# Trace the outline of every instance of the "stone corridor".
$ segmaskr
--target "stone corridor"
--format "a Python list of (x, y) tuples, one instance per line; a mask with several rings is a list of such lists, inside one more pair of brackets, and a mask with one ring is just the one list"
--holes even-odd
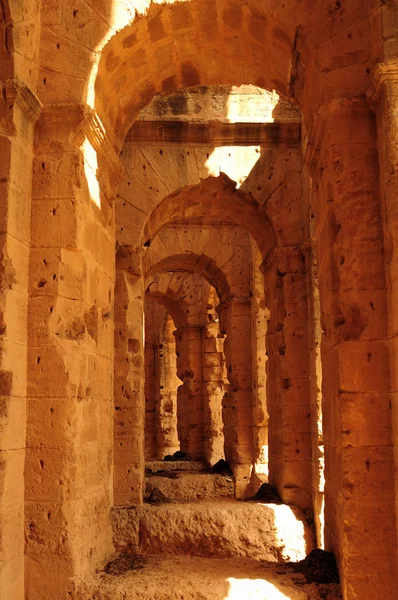
[[(0, 600), (396, 600), (398, 596), (398, 421), (397, 402), (398, 128), (398, 8), (396, 0), (0, 0)], [(336, 562), (340, 583), (313, 580), (304, 569), (315, 556)]]

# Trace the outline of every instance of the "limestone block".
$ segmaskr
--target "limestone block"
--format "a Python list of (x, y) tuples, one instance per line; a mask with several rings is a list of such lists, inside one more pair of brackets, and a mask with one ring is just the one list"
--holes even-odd
[(6, 295), (4, 313), (3, 317), (6, 323), (6, 325), (3, 333), (4, 339), (21, 344), (26, 345), (27, 341), (26, 321), (27, 303), (27, 294), (19, 290), (9, 290)]
[(31, 349), (28, 355), (28, 370), (30, 378), (29, 380), (28, 393), (33, 397), (41, 397), (45, 396), (52, 397), (63, 397), (67, 396), (67, 392), (69, 379), (65, 371), (65, 364), (63, 358), (59, 352), (53, 348), (38, 348)]
[(26, 416), (25, 398), (14, 396), (0, 396), (0, 451), (12, 448), (23, 448), (25, 444), (26, 434), (25, 430)]
[(7, 232), (20, 241), (25, 243), (29, 241), (30, 237), (30, 223), (31, 203), (30, 198), (21, 191), (14, 183), (5, 180), (0, 183), (0, 233)]
[(77, 222), (76, 207), (74, 201), (66, 198), (59, 198), (55, 199), (43, 199), (33, 204), (32, 209), (32, 243), (34, 247), (76, 247), (76, 241)]
[(2, 528), (2, 534), (0, 542), (0, 556), (3, 564), (8, 561), (23, 553), (23, 499), (17, 494), (14, 495), (15, 489), (8, 483), (6, 487), (3, 484), (12, 477), (16, 481), (15, 485), (21, 484), (22, 480), (16, 473), (11, 473), (8, 471), (18, 464), (11, 458), (4, 459), (5, 454), (1, 451), (0, 456), (1, 464), (8, 472), (1, 483), (1, 487), (5, 502), (1, 510)]
[(389, 375), (388, 368), (388, 353), (386, 344), (382, 341), (364, 341), (360, 342), (345, 342), (339, 345), (338, 350), (340, 374), (340, 385), (342, 390), (352, 392), (384, 392), (386, 388), (386, 384)]
[[(198, 556), (251, 556), (261, 560), (282, 561), (301, 558), (305, 552), (304, 535), (309, 548), (313, 545), (312, 534), (308, 529), (299, 510), (284, 506), (257, 504), (248, 504), (231, 500), (219, 500), (196, 503), (173, 504), (159, 507), (146, 506), (138, 511), (133, 509), (119, 520), (122, 509), (116, 509), (112, 515), (115, 537), (115, 546), (120, 550), (129, 546), (133, 551), (139, 550), (144, 554), (151, 555), (164, 552), (166, 548), (169, 554), (188, 554)], [(136, 536), (137, 519), (139, 521), (141, 533), (138, 548), (133, 546)], [(130, 539), (130, 526), (133, 534)]]
[(25, 482), (25, 498), (29, 501), (43, 501), (60, 502), (61, 498), (65, 495), (65, 491), (73, 479), (73, 471), (70, 470), (71, 464), (71, 449), (65, 445), (60, 449), (43, 447), (30, 449), (26, 454), (25, 472), (27, 476)]
[(41, 397), (37, 398), (27, 398), (27, 417), (29, 426), (27, 433), (27, 442), (30, 448), (57, 448), (61, 450), (67, 445), (72, 443), (76, 435), (77, 424), (75, 416), (76, 406), (76, 400), (67, 398), (52, 398)]
[(342, 469), (343, 479), (342, 488), (345, 499), (357, 499), (367, 497), (371, 498), (378, 503), (383, 496), (391, 494), (390, 479), (391, 468), (393, 459), (391, 447), (385, 446), (364, 446), (354, 448), (346, 447), (341, 450)]
[(341, 430), (343, 434), (343, 444), (351, 447), (361, 446), (365, 446), (371, 442), (377, 446), (391, 443), (391, 397), (387, 394), (360, 394), (342, 394), (340, 398), (341, 402), (340, 407)]
[(36, 155), (33, 166), (34, 178), (33, 195), (31, 197), (39, 202), (46, 199), (49, 201), (54, 198), (67, 200), (75, 197), (75, 191), (79, 186), (81, 175), (81, 167), (79, 158), (77, 153), (53, 153), (49, 154)]
[(220, 475), (202, 474), (197, 474), (186, 472), (181, 475), (177, 480), (173, 480), (162, 477), (158, 477), (154, 476), (146, 479), (145, 494), (149, 495), (154, 488), (158, 488), (169, 498), (173, 500), (186, 501), (201, 500), (210, 498), (233, 497), (234, 493), (232, 478), (227, 478)]

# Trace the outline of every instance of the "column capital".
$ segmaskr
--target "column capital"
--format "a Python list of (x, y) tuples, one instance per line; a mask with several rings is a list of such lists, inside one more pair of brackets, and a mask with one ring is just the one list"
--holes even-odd
[(7, 108), (3, 122), (3, 125), (6, 135), (15, 135), (17, 130), (15, 119), (15, 106), (18, 106), (24, 115), (35, 125), (39, 117), (42, 110), (42, 104), (36, 95), (27, 85), (15, 78), (16, 79), (8, 79), (4, 82), (0, 82), (0, 90), (3, 102), (7, 104)]
[(376, 109), (382, 99), (385, 89), (387, 84), (397, 84), (397, 97), (398, 95), (398, 61), (392, 61), (390, 62), (380, 63), (374, 68), (372, 79), (372, 84), (367, 94), (368, 101), (374, 110)]
[[(75, 128), (71, 135), (71, 141), (76, 147), (80, 148), (86, 139), (95, 151), (98, 157), (100, 165), (107, 167), (112, 183), (113, 188), (122, 180), (125, 175), (125, 168), (119, 156), (116, 152), (98, 115), (95, 110), (87, 106), (84, 106), (81, 120)], [(98, 176), (101, 181), (101, 168)], [(104, 180), (102, 183), (107, 184)]]
[(276, 267), (281, 273), (290, 273), (305, 272), (306, 266), (306, 255), (308, 251), (307, 245), (305, 244), (299, 246), (277, 247), (263, 262), (259, 268), (264, 275), (272, 269), (272, 267)]
[(186, 324), (179, 327), (174, 331), (173, 330), (173, 335), (176, 337), (181, 334), (191, 331), (195, 331), (200, 332), (202, 331), (203, 327), (202, 325), (188, 324)]
[(120, 246), (116, 252), (116, 265), (118, 271), (124, 271), (128, 272), (131, 276), (142, 277), (142, 261), (143, 251), (140, 246)]
[(243, 304), (250, 305), (253, 298), (249, 297), (239, 297), (231, 296), (231, 297), (227, 299), (223, 302), (218, 305), (215, 309), (217, 313), (220, 313), (227, 309), (234, 304)]

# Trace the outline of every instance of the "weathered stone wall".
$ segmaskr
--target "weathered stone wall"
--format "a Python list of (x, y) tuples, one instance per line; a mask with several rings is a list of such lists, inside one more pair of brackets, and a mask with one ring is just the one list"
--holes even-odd
[(36, 83), (38, 40), (40, 25), (36, 2), (17, 3), (5, 1), (1, 3), (0, 20), (0, 257), (0, 596), (1, 600), (22, 600), (24, 596), (24, 545), (25, 541), (24, 522), (24, 472), (26, 437), (27, 348), (28, 272), (31, 218), (32, 167), (34, 128), (42, 106), (36, 94)]
[[(4, 464), (1, 481), (1, 593), (14, 600), (23, 598), (23, 506), (24, 420), (27, 407), (26, 511), (27, 541), (26, 593), (33, 599), (61, 597), (72, 591), (72, 579), (105, 558), (111, 548), (108, 512), (111, 505), (113, 316), (114, 249), (113, 212), (106, 203), (114, 197), (121, 170), (117, 158), (126, 133), (142, 108), (159, 92), (165, 94), (187, 87), (252, 83), (294, 98), (299, 104), (311, 142), (304, 158), (312, 177), (323, 335), (322, 354), (326, 481), (326, 545), (338, 555), (345, 600), (366, 596), (396, 598), (396, 504), (391, 483), (396, 477), (397, 430), (394, 339), (395, 275), (394, 89), (386, 88), (375, 104), (379, 136), (364, 99), (372, 83), (377, 62), (393, 68), (397, 58), (396, 2), (285, 3), (215, 0), (151, 4), (146, 0), (105, 0), (99, 4), (3, 0), (0, 33), (2, 97), (1, 108), (1, 258), (6, 267), (1, 279), (2, 385), (1, 457)], [(144, 412), (133, 413), (129, 399), (143, 392), (143, 330), (136, 317), (143, 312), (142, 265), (132, 271), (130, 258), (118, 271), (114, 312), (123, 337), (114, 341), (124, 367), (115, 371), (115, 402), (134, 423), (133, 434), (126, 439), (116, 427), (117, 442), (128, 445), (115, 451), (115, 488), (126, 502), (139, 501)], [(308, 232), (300, 232), (300, 203), (287, 201), (284, 183), (271, 189), (264, 212), (234, 193), (235, 214), (255, 237), (264, 256), (276, 245), (293, 247), (308, 243)], [(287, 338), (308, 307), (299, 290), (308, 277), (295, 262), (303, 248), (293, 248), (286, 268), (286, 253), (279, 253), (263, 266), (275, 293), (266, 301), (271, 315), (269, 338), (282, 326)], [(144, 225), (157, 203), (177, 189), (168, 185), (174, 162), (170, 158), (153, 195), (144, 177), (136, 177), (138, 203), (130, 218), (118, 209), (118, 236), (124, 221), (136, 238), (128, 243), (136, 248), (152, 238), (175, 212)], [(199, 185), (199, 176), (218, 175), (220, 164), (229, 173), (256, 151), (238, 150), (228, 165), (228, 152), (209, 145), (193, 155), (196, 161), (175, 161), (174, 172), (195, 172), (191, 180), (184, 174), (175, 187)], [(294, 386), (285, 389), (276, 383), (296, 379), (287, 375), (288, 353), (281, 355), (278, 348), (293, 348), (292, 336), (276, 346), (267, 368), (277, 361), (279, 378), (268, 379), (281, 401), (273, 417), (288, 420), (289, 396)], [(45, 110), (36, 127), (32, 235), (30, 239), (30, 191), (33, 124), (40, 106), (27, 94), (12, 96), (16, 88), (36, 93)], [(202, 201), (202, 215), (190, 204), (188, 214), (223, 219), (232, 191)], [(267, 172), (263, 183), (272, 182), (266, 162), (257, 163), (253, 179), (246, 168), (237, 177), (239, 185), (257, 181), (249, 190), (262, 207), (259, 170)], [(305, 489), (311, 490), (310, 459), (301, 452)], [(284, 469), (277, 469), (278, 487), (283, 488)], [(382, 187), (379, 178), (376, 142), (380, 149)], [(270, 449), (282, 443), (279, 435), (270, 438)], [(300, 422), (307, 408), (307, 400), (299, 403)], [(25, 328), (29, 282), (29, 327)], [(300, 431), (300, 440), (309, 437), (311, 429)], [(143, 173), (149, 164), (136, 160)], [(26, 363), (26, 343), (29, 347), (28, 378)], [(286, 447), (293, 452), (296, 437)], [(272, 322), (279, 310), (283, 319)], [(6, 80), (19, 78), (15, 87)]]
[[(27, 560), (28, 593), (31, 598), (52, 598), (62, 590), (73, 590), (73, 578), (96, 566), (112, 548), (109, 520), (109, 507), (112, 497), (113, 396), (113, 352), (114, 222), (111, 208), (106, 197), (102, 196), (101, 205), (97, 205), (85, 183), (82, 152), (71, 142), (71, 136), (82, 117), (81, 111), (64, 108), (45, 111), (41, 116), (36, 134), (33, 175), (32, 223), (29, 269), (27, 452), (25, 470), (25, 499), (27, 538)], [(49, 571), (53, 574), (44, 591), (41, 583)], [(47, 539), (45, 547), (39, 542)]]
[[(387, 329), (385, 263), (379, 187), (375, 121), (366, 102), (360, 98), (330, 102), (319, 119), (317, 143), (318, 156), (313, 175), (313, 199), (315, 211), (322, 335), (322, 380), (325, 456), (325, 546), (334, 550), (340, 562), (344, 595), (354, 597), (352, 590), (369, 588), (372, 594), (393, 598), (396, 592), (395, 550), (396, 546), (393, 482), (394, 472), (390, 385), (390, 364), (386, 337)], [(365, 572), (358, 567), (364, 560), (362, 549), (366, 544), (367, 564), (377, 564), (377, 571)]]

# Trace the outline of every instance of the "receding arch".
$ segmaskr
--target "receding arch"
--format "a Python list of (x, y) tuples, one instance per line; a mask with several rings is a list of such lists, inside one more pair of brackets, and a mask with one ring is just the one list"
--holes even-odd
[(177, 327), (183, 327), (186, 323), (186, 313), (183, 307), (184, 305), (183, 301), (180, 301), (173, 298), (169, 294), (158, 292), (153, 292), (147, 291), (145, 295), (148, 300), (152, 300), (156, 302), (165, 307), (166, 310), (170, 315), (174, 322)]
[(204, 254), (200, 255), (188, 253), (170, 256), (160, 261), (156, 264), (152, 266), (147, 274), (147, 278), (163, 271), (186, 271), (198, 273), (204, 277), (215, 289), (219, 297), (221, 302), (225, 301), (230, 298), (231, 292), (228, 280), (223, 272), (213, 259)]
[(260, 206), (250, 195), (236, 189), (236, 183), (229, 178), (224, 172), (217, 177), (209, 177), (197, 185), (187, 187), (173, 193), (162, 200), (148, 217), (144, 228), (142, 242), (143, 246), (149, 246), (152, 240), (165, 225), (181, 220), (204, 219), (215, 217), (222, 222), (232, 223), (241, 226), (251, 233), (260, 250), (264, 260), (277, 244), (276, 236), (265, 206)]
[(144, 18), (137, 18), (113, 37), (104, 49), (99, 64), (95, 87), (95, 107), (105, 126), (119, 147), (141, 108), (156, 94), (168, 94), (177, 89), (201, 85), (223, 84), (228, 85), (254, 84), (269, 89), (276, 89), (280, 94), (288, 96), (296, 31), (296, 26), (288, 16), (262, 7), (255, 3), (234, 3), (226, 6), (221, 0), (191, 0), (187, 2), (158, 5), (152, 4)]

